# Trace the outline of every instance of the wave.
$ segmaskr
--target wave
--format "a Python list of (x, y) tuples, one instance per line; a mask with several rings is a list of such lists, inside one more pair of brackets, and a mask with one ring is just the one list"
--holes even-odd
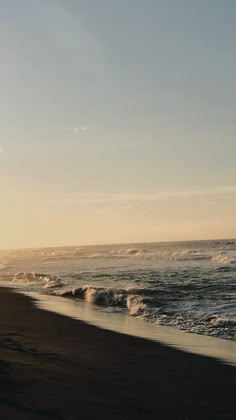
[(212, 261), (213, 261), (219, 264), (236, 264), (236, 253), (228, 253), (220, 252), (222, 253), (218, 253), (212, 256)]
[(85, 286), (74, 289), (65, 291), (59, 294), (64, 297), (66, 297), (84, 300), (89, 303), (99, 305), (106, 307), (118, 307), (121, 309), (126, 309), (130, 315), (138, 315), (145, 312), (147, 307), (145, 301), (152, 299), (151, 298), (151, 291), (147, 289), (123, 289), (105, 288), (99, 287)]
[(195, 260), (199, 260), (210, 259), (210, 256), (203, 252), (191, 250), (175, 251), (156, 251), (149, 249), (135, 249), (131, 248), (127, 249), (114, 250), (112, 251), (107, 256), (118, 257), (139, 258), (163, 260), (168, 260), (181, 261), (194, 259)]
[(236, 271), (236, 265), (222, 265), (224, 266), (219, 266), (217, 269), (217, 271), (224, 272), (232, 272)]
[[(102, 259), (106, 260), (113, 259), (149, 260), (158, 261), (189, 262), (194, 261), (198, 262), (211, 261), (217, 265), (236, 264), (236, 243), (232, 241), (226, 242), (219, 242), (207, 248), (201, 247), (191, 248), (193, 247), (177, 247), (172, 245), (168, 247), (149, 245), (143, 247), (139, 246), (135, 246), (131, 247), (125, 246), (72, 247), (40, 249), (22, 250), (16, 252), (10, 251), (1, 255), (2, 263), (14, 263), (18, 264), (19, 259), (35, 258), (35, 261), (39, 260), (50, 264), (50, 262), (55, 263), (65, 261), (86, 259)], [(7, 267), (0, 267), (1, 270)]]
[(84, 252), (75, 256), (82, 258), (96, 259), (101, 258), (107, 259), (114, 258), (148, 259), (164, 261), (190, 261), (211, 261), (217, 264), (236, 264), (236, 251), (206, 251), (192, 250), (170, 251), (159, 251), (148, 249), (125, 248), (123, 249), (113, 250), (101, 253), (88, 253), (88, 254)]
[(183, 331), (196, 334), (201, 334), (220, 338), (236, 340), (236, 321), (235, 317), (231, 316), (222, 316), (221, 314), (217, 314), (210, 316), (192, 317), (183, 312), (184, 313), (172, 314), (165, 314), (161, 315), (156, 319), (155, 323), (161, 325), (174, 327)]
[[(85, 301), (90, 304), (94, 304), (104, 307), (105, 311), (119, 312), (128, 314), (159, 325), (170, 326), (189, 332), (214, 336), (223, 338), (236, 339), (236, 321), (234, 313), (234, 305), (231, 313), (227, 316), (220, 313), (209, 315), (194, 311), (194, 303), (192, 308), (180, 305), (176, 306), (176, 299), (179, 300), (179, 295), (174, 297), (173, 293), (164, 292), (158, 289), (136, 288), (124, 289), (89, 286), (85, 286), (57, 292), (62, 297)], [(229, 311), (229, 305), (227, 305)]]
[(191, 332), (227, 338), (236, 339), (236, 314), (235, 307), (236, 285), (236, 241), (221, 242), (207, 244), (203, 243), (165, 244), (144, 244), (54, 248), (0, 252), (0, 281), (16, 288), (47, 294), (58, 295), (100, 306), (100, 310), (131, 315), (153, 323), (170, 326)]
[[(221, 283), (197, 282), (190, 284), (173, 284), (165, 287), (161, 284), (155, 284), (155, 286), (150, 288), (144, 287), (118, 288), (120, 287), (100, 287), (93, 285), (85, 285), (74, 288), (68, 285), (66, 290), (66, 284), (59, 278), (49, 274), (30, 272), (19, 272), (10, 280), (14, 283), (22, 285), (38, 286), (42, 289), (46, 288), (45, 293), (87, 302), (89, 304), (94, 304), (100, 306), (103, 311), (127, 314), (155, 324), (174, 327), (187, 332), (202, 334), (223, 338), (236, 339), (236, 329), (235, 306), (233, 299), (235, 291), (235, 285), (234, 281), (229, 281)], [(210, 302), (206, 309), (204, 307), (203, 296)], [(186, 302), (186, 294), (190, 297)], [(220, 300), (216, 299), (215, 296), (219, 296)]]
[(15, 274), (12, 280), (13, 283), (30, 284), (43, 286), (45, 288), (53, 288), (61, 286), (61, 281), (57, 276), (49, 275), (51, 274), (46, 274), (31, 272), (20, 272), (16, 274)]

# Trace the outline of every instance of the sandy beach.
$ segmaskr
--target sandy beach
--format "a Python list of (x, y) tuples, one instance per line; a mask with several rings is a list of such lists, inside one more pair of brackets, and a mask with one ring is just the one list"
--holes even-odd
[(100, 329), (82, 322), (35, 308), (31, 299), (6, 288), (0, 288), (1, 353), (0, 370), (1, 382), (0, 419), (59, 419), (64, 420), (87, 419), (168, 419), (185, 420), (236, 419), (235, 391), (236, 387), (236, 369), (211, 359), (182, 352), (153, 342)]
[(172, 0), (20, 0), (0, 0), (1, 56), (0, 76), (1, 90), (0, 101), (1, 115), (0, 164), (1, 198), (0, 217), (0, 420), (236, 420), (236, 140), (236, 60), (235, 33), (236, 1)]

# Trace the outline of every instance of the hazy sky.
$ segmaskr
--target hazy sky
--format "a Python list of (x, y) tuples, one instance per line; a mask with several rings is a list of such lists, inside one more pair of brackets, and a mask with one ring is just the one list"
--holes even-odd
[(236, 24), (236, 2), (231, 0), (0, 0), (0, 52), (1, 56), (0, 77), (0, 179), (1, 185), (0, 222), (0, 247), (15, 247), (122, 242), (131, 242), (236, 237)]

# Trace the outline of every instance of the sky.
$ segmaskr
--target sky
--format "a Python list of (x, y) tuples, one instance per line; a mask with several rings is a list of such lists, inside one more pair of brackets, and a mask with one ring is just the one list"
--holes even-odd
[(236, 2), (232, 0), (40, 0), (0, 0), (0, 119), (0, 247), (5, 248), (110, 243), (182, 240), (236, 237), (236, 48)]

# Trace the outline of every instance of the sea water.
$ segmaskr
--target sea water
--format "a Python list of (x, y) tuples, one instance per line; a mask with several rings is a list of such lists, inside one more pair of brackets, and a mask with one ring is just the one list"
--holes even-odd
[(3, 285), (11, 285), (23, 292), (35, 292), (46, 295), (53, 295), (72, 300), (79, 305), (83, 302), (96, 308), (107, 317), (111, 314), (122, 314), (159, 326), (168, 326), (185, 332), (211, 336), (223, 339), (236, 340), (236, 240), (224, 240), (222, 241), (203, 241), (189, 242), (111, 245), (11, 250), (0, 250), (0, 280)]

